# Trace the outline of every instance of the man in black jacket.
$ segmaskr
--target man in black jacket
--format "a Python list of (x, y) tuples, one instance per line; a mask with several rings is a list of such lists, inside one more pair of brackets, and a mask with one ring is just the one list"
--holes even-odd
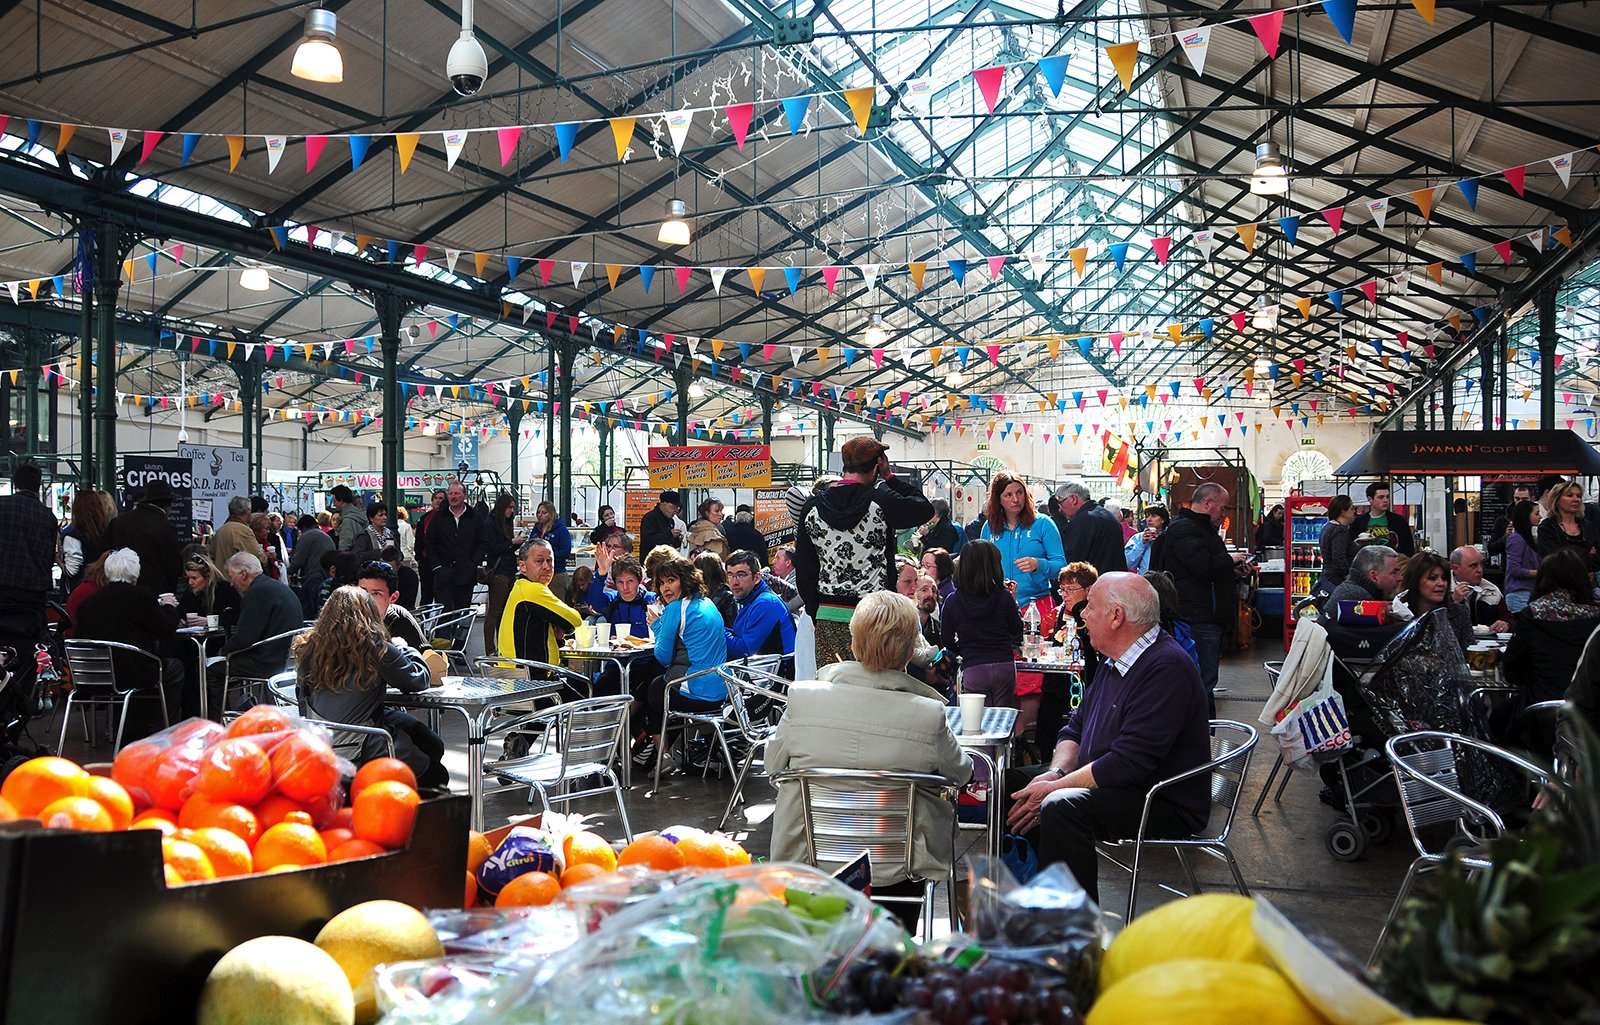
[(1111, 572), (1124, 572), (1127, 568), (1124, 551), (1124, 541), (1119, 517), (1103, 507), (1093, 504), (1086, 486), (1076, 481), (1069, 481), (1056, 488), (1055, 496), (1059, 504), (1060, 514), (1056, 521), (1061, 535), (1066, 563), (1089, 562), (1101, 575)]
[(934, 548), (943, 548), (952, 555), (956, 555), (966, 538), (964, 530), (956, 527), (951, 520), (951, 511), (948, 502), (942, 499), (936, 499), (931, 502), (936, 518), (922, 536), (922, 552)]
[(1392, 507), (1391, 487), (1387, 482), (1375, 481), (1365, 489), (1369, 504), (1368, 511), (1358, 515), (1352, 523), (1350, 530), (1352, 539), (1360, 539), (1364, 533), (1371, 536), (1367, 543), (1357, 540), (1356, 544), (1373, 543), (1387, 545), (1406, 557), (1415, 553), (1411, 527), (1405, 516), (1395, 512)]
[(179, 538), (168, 516), (168, 511), (173, 499), (172, 487), (164, 480), (156, 479), (149, 482), (133, 508), (118, 515), (110, 525), (107, 549), (129, 548), (139, 555), (140, 571), (137, 583), (157, 595), (174, 592), (183, 576)]
[[(47, 597), (52, 584), (52, 567), (56, 550), (57, 522), (40, 498), (42, 472), (34, 462), (18, 460), (11, 473), (12, 494), (0, 497), (0, 644), (18, 652), (9, 696), (27, 693), (34, 679), (35, 667), (33, 648), (45, 633)], [(14, 706), (7, 699), (0, 707), (8, 710)]]
[(487, 548), (487, 525), (481, 513), (467, 505), (465, 487), (457, 480), (447, 488), (445, 507), (434, 512), (429, 519), (426, 551), (433, 568), (434, 596), (447, 612), (465, 608), (470, 604)]
[(893, 475), (886, 457), (887, 446), (868, 435), (847, 440), (842, 449), (843, 477), (805, 503), (798, 519), (795, 557), (798, 590), (816, 624), (816, 663), (820, 666), (851, 657), (849, 627), (851, 615), (861, 597), (878, 590), (894, 590), (897, 571), (895, 556), (896, 532), (921, 525), (933, 517), (933, 507), (918, 487)]
[(682, 530), (674, 523), (681, 506), (681, 497), (677, 491), (664, 491), (659, 496), (657, 507), (644, 514), (641, 520), (639, 556), (642, 561), (656, 546), (665, 545), (675, 548), (681, 548)]
[(1188, 508), (1180, 510), (1164, 534), (1152, 560), (1152, 569), (1164, 571), (1171, 575), (1179, 597), (1178, 617), (1187, 622), (1197, 650), (1201, 679), (1209, 700), (1211, 716), (1215, 718), (1215, 692), (1223, 637), (1238, 616), (1234, 585), (1242, 557), (1231, 557), (1218, 531), (1230, 496), (1225, 488), (1215, 483), (1203, 483), (1194, 489)]

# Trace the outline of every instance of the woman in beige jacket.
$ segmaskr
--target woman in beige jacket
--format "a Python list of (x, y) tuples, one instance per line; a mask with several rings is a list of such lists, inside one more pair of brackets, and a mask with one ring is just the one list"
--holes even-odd
[[(920, 620), (912, 600), (893, 592), (881, 591), (863, 597), (850, 622), (851, 648), (856, 660), (837, 663), (820, 670), (818, 681), (798, 681), (791, 687), (787, 712), (765, 752), (766, 769), (773, 777), (790, 770), (821, 768), (901, 771), (939, 774), (959, 786), (972, 777), (972, 763), (947, 724), (942, 695), (904, 672), (921, 639)], [(913, 870), (924, 879), (942, 879), (952, 861), (952, 804), (932, 794), (919, 797)], [(774, 861), (801, 861), (808, 854), (798, 785), (779, 786), (770, 851)], [(900, 866), (874, 865), (873, 882), (875, 893), (906, 880)]]

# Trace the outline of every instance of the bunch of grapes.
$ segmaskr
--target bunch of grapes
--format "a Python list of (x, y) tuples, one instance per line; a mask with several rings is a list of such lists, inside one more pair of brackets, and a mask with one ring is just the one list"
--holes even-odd
[(826, 1009), (842, 1015), (881, 1014), (905, 1007), (920, 1010), (921, 1019), (935, 1025), (1082, 1025), (1071, 991), (1058, 979), (1033, 974), (1025, 965), (990, 960), (967, 969), (917, 955), (904, 956), (895, 952), (877, 951), (864, 955), (847, 966), (842, 979), (824, 1001)]

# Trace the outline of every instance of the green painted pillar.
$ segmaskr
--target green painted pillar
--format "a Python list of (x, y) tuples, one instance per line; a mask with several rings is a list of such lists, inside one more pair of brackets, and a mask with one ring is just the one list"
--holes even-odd
[[(94, 288), (84, 288), (80, 294), (80, 330), (78, 352), (78, 411), (79, 465), (78, 484), (85, 488), (93, 487), (97, 479), (93, 459), (93, 381), (95, 318)], [(80, 223), (80, 236), (84, 227)]]
[(520, 427), (524, 412), (520, 400), (508, 400), (506, 417), (507, 416), (510, 444), (509, 477), (512, 493), (520, 498)]
[(563, 340), (559, 346), (559, 370), (558, 387), (560, 451), (559, 458), (559, 499), (557, 503), (558, 515), (565, 516), (571, 514), (573, 494), (572, 466), (573, 450), (572, 402), (574, 383), (576, 346), (569, 340)]
[(118, 417), (115, 392), (118, 367), (116, 348), (116, 310), (121, 284), (121, 263), (125, 238), (121, 226), (108, 222), (101, 222), (96, 235), (94, 287), (95, 291), (95, 340), (94, 451), (97, 455), (95, 478), (99, 489), (115, 494), (118, 473), (116, 427)]
[(398, 378), (398, 362), (401, 323), (405, 310), (403, 301), (393, 293), (384, 293), (377, 296), (376, 309), (380, 325), (380, 341), (382, 357), (382, 423), (381, 456), (384, 490), (384, 502), (389, 511), (390, 523), (395, 522), (398, 505), (398, 476), (403, 468), (402, 448), (405, 424), (405, 407)]
[(554, 498), (554, 491), (556, 472), (556, 439), (555, 411), (558, 400), (558, 385), (557, 381), (559, 362), (555, 341), (551, 341), (546, 373), (545, 422), (546, 455), (545, 470), (540, 491), (542, 498)]
[(1556, 352), (1559, 339), (1556, 314), (1557, 290), (1553, 287), (1542, 290), (1537, 296), (1539, 369), (1540, 379), (1539, 423), (1540, 429), (1551, 430), (1556, 424)]
[(761, 409), (761, 435), (763, 444), (770, 445), (772, 433), (775, 398), (769, 394), (761, 394), (759, 398)]
[(27, 330), (24, 341), (24, 365), (20, 376), (24, 392), (23, 414), (25, 437), (25, 452), (28, 457), (36, 457), (40, 450), (40, 411), (39, 406), (41, 371), (40, 364), (45, 358), (46, 336), (36, 330)]

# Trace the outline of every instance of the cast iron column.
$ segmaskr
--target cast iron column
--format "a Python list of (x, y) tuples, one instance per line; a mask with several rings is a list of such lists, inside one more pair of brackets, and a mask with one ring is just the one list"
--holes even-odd
[(1497, 333), (1497, 357), (1496, 361), (1498, 389), (1497, 393), (1498, 421), (1497, 429), (1508, 429), (1507, 414), (1507, 404), (1510, 387), (1509, 372), (1510, 364), (1508, 350), (1508, 327), (1503, 321)]
[(607, 463), (609, 450), (612, 442), (610, 426), (602, 419), (595, 419), (594, 424), (597, 434), (598, 457), (597, 462), (597, 478), (600, 501), (604, 505), (609, 478)]
[(24, 389), (24, 402), (23, 411), (25, 438), (25, 454), (31, 458), (37, 456), (40, 450), (39, 443), (40, 428), (39, 415), (39, 387), (41, 374), (40, 365), (45, 347), (42, 343), (44, 337), (38, 330), (28, 329), (25, 334), (24, 345), (24, 363), (21, 375), (21, 382)]
[(545, 416), (545, 429), (546, 451), (545, 471), (540, 492), (540, 498), (553, 500), (556, 472), (556, 458), (555, 411), (559, 386), (557, 378), (559, 364), (556, 343), (551, 339), (546, 375)]
[(400, 297), (390, 291), (375, 296), (375, 307), (380, 323), (382, 359), (382, 466), (384, 503), (389, 512), (390, 522), (394, 522), (398, 503), (397, 476), (403, 467), (401, 448), (404, 431), (404, 404), (398, 379), (398, 358), (401, 324), (406, 308)]
[(572, 509), (572, 466), (573, 444), (572, 403), (576, 347), (569, 339), (559, 342), (559, 367), (560, 371), (558, 387), (560, 448), (559, 467), (559, 499), (557, 503), (558, 516), (570, 516)]
[[(80, 330), (78, 354), (78, 431), (80, 451), (79, 485), (86, 488), (92, 487), (97, 479), (93, 463), (93, 361), (95, 314), (94, 291), (90, 282), (85, 282), (80, 291)], [(87, 245), (85, 225), (79, 222), (80, 246)], [(95, 262), (91, 257), (86, 264), (92, 270)]]
[(1496, 339), (1494, 335), (1487, 335), (1480, 340), (1479, 353), (1481, 377), (1482, 430), (1493, 430), (1495, 381), (1497, 376), (1495, 363)]
[(110, 222), (101, 222), (95, 238), (94, 282), (96, 313), (96, 351), (94, 413), (95, 428), (96, 480), (100, 489), (115, 495), (117, 474), (116, 409), (116, 380), (118, 368), (116, 350), (116, 310), (121, 283), (121, 261), (126, 248), (122, 227)]
[(240, 384), (241, 422), (241, 434), (247, 460), (247, 485), (253, 490), (259, 473), (260, 453), (257, 440), (256, 421), (259, 415), (261, 377), (253, 351), (242, 364), (234, 365)]
[(1555, 361), (1558, 338), (1556, 319), (1557, 292), (1555, 288), (1547, 288), (1539, 293), (1536, 299), (1539, 325), (1538, 344), (1540, 377), (1539, 426), (1543, 429), (1552, 429), (1556, 421), (1556, 372)]
[(761, 435), (763, 444), (770, 445), (771, 441), (775, 400), (774, 396), (764, 393), (759, 396), (761, 408)]
[(510, 453), (509, 476), (512, 493), (517, 496), (520, 507), (520, 426), (524, 413), (520, 400), (507, 399), (507, 417), (510, 440)]
[(674, 370), (674, 393), (676, 412), (670, 443), (681, 446), (687, 444), (688, 436), (688, 423), (690, 408), (690, 388), (692, 384), (692, 367), (687, 359), (676, 364)]
[(1441, 412), (1444, 428), (1448, 430), (1456, 429), (1453, 387), (1453, 379), (1447, 377), (1440, 381)]

